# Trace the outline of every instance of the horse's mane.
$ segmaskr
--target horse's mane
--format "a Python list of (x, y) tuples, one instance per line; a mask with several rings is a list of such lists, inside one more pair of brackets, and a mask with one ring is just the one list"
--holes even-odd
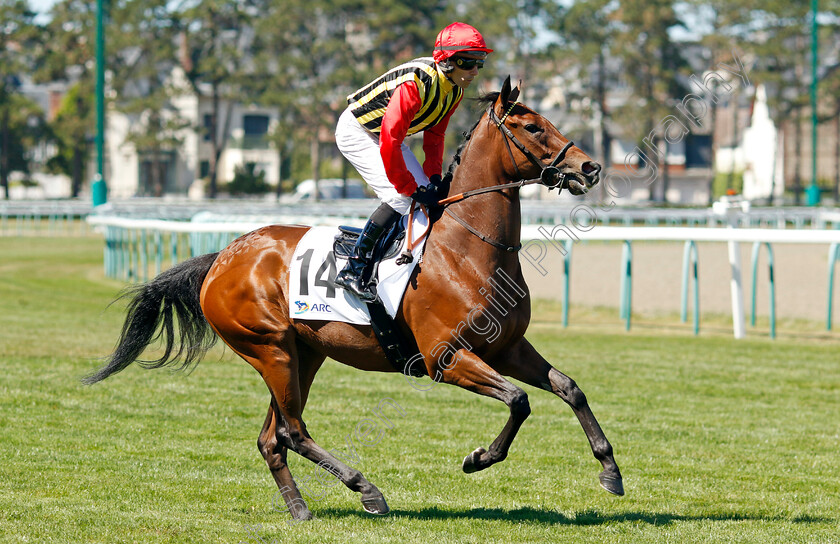
[[(455, 154), (447, 170), (449, 174), (454, 175), (455, 168), (460, 164), (461, 154), (466, 145), (469, 141), (473, 132), (480, 122), (481, 116), (469, 130), (463, 133), (464, 139), (457, 149)], [(488, 106), (494, 104), (501, 92), (496, 91), (483, 94), (474, 99), (475, 102), (481, 106)]]
[(493, 104), (498, 98), (501, 92), (495, 91), (496, 92), (491, 92), (481, 95), (474, 99), (477, 103), (487, 105)]

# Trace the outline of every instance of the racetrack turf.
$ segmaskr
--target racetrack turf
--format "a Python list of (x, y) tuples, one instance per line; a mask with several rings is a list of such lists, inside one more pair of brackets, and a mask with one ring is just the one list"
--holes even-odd
[[(375, 445), (356, 444), (357, 466), (383, 492), (393, 512), (380, 518), (363, 513), (358, 495), (339, 485), (311, 483), (307, 490), (315, 521), (290, 525), (288, 515), (271, 507), (276, 488), (255, 443), (269, 401), (259, 375), (227, 351), (214, 349), (190, 376), (133, 366), (91, 388), (78, 382), (113, 346), (124, 316), (122, 302), (106, 308), (123, 283), (103, 278), (99, 239), (0, 238), (0, 542), (203, 543), (272, 542), (476, 542), (750, 542), (839, 542), (840, 494), (840, 366), (836, 339), (793, 338), (733, 340), (720, 333), (695, 336), (647, 327), (626, 333), (619, 326), (603, 327), (578, 319), (563, 331), (550, 311), (538, 312), (528, 337), (553, 364), (578, 381), (613, 446), (625, 479), (626, 497), (612, 497), (597, 485), (599, 467), (571, 410), (554, 396), (527, 387), (533, 411), (504, 462), (471, 476), (461, 472), (461, 459), (477, 446), (488, 446), (507, 420), (504, 405), (449, 386), (418, 392), (397, 375), (364, 373), (328, 361), (316, 380), (305, 415), (308, 428), (320, 445), (347, 453), (347, 438), (364, 419), (379, 421), (383, 433)], [(298, 481), (315, 481), (315, 466), (291, 453), (291, 468)], [(393, 399), (405, 414), (390, 410), (391, 429), (374, 413), (384, 398)]]

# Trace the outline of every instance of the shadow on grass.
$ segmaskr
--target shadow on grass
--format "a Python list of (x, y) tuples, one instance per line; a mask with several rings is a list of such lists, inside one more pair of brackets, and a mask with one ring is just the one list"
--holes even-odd
[[(709, 521), (780, 521), (794, 523), (834, 523), (838, 520), (808, 516), (798, 516), (793, 518), (766, 515), (733, 513), (686, 515), (646, 512), (630, 512), (606, 514), (589, 510), (580, 512), (571, 517), (552, 510), (529, 508), (522, 508), (511, 510), (482, 508), (463, 510), (449, 510), (433, 507), (419, 510), (392, 510), (387, 516), (423, 520), (444, 520), (461, 519), (515, 522), (527, 522), (548, 525), (560, 525), (581, 526), (628, 522), (632, 523), (639, 522), (657, 526), (666, 526), (676, 522)], [(351, 516), (369, 518), (372, 516), (359, 510), (336, 508), (330, 508), (313, 512), (318, 517), (346, 517)]]

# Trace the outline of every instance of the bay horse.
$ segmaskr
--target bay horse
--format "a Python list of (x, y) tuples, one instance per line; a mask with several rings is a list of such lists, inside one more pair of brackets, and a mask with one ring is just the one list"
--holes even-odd
[[(561, 397), (575, 413), (603, 470), (598, 477), (602, 486), (613, 494), (624, 495), (622, 479), (611, 446), (576, 382), (550, 365), (524, 337), (530, 318), (530, 300), (518, 258), (521, 224), (519, 189), (526, 179), (564, 187), (574, 194), (583, 194), (598, 182), (600, 166), (559, 132), (548, 120), (517, 101), (519, 88), (512, 88), (508, 77), (500, 91), (479, 99), (488, 107), (458, 150), (450, 170), (453, 176), (446, 208), (429, 231), (422, 261), (416, 265), (395, 319), (403, 334), (413, 334), (425, 365), (424, 375), (506, 403), (509, 409), (509, 421), (487, 449), (480, 447), (465, 457), (462, 468), (467, 473), (483, 470), (505, 459), (516, 433), (531, 412), (526, 392), (503, 377), (508, 376)], [(272, 397), (257, 443), (294, 519), (308, 519), (312, 516), (290, 473), (286, 458), (289, 449), (328, 470), (353, 491), (359, 492), (365, 511), (382, 515), (390, 510), (381, 492), (362, 475), (314, 442), (301, 418), (315, 376), (326, 357), (364, 371), (395, 372), (369, 326), (327, 321), (301, 321), (289, 314), (289, 277), (294, 249), (309, 227), (273, 225), (243, 235), (220, 252), (197, 257), (169, 269), (147, 284), (131, 287), (123, 296), (132, 297), (117, 347), (103, 367), (83, 380), (93, 384), (130, 365), (157, 338), (163, 339), (164, 355), (153, 361), (138, 361), (145, 367), (158, 367), (179, 362), (182, 369), (197, 363), (218, 336), (261, 375)], [(463, 321), (477, 310), (491, 314), (499, 328), (489, 335), (471, 320), (468, 328)], [(520, 300), (506, 309), (498, 301), (511, 296), (500, 281), (483, 286), (495, 273), (513, 281)], [(180, 334), (174, 334), (176, 318)]]

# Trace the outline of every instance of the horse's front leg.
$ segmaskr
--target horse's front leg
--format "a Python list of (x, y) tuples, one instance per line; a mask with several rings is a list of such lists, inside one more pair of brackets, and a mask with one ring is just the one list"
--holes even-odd
[(524, 337), (508, 352), (498, 358), (498, 363), (494, 362), (494, 367), (503, 374), (553, 393), (562, 399), (570, 406), (577, 417), (588, 439), (595, 458), (602, 463), (603, 470), (599, 476), (600, 484), (609, 492), (620, 496), (624, 494), (622, 478), (613, 455), (613, 449), (592, 412), (589, 406), (585, 395), (573, 380), (550, 365), (533, 347)]
[(454, 354), (454, 358), (447, 361), (447, 367), (441, 368), (434, 364), (426, 365), (431, 375), (438, 376), (438, 380), (461, 387), (470, 391), (502, 401), (507, 405), (510, 411), (509, 419), (501, 432), (486, 450), (481, 446), (464, 458), (462, 467), (465, 473), (477, 472), (505, 459), (512, 443), (520, 427), (530, 413), (530, 408), (527, 395), (522, 389), (513, 384), (473, 353), (462, 349)]

